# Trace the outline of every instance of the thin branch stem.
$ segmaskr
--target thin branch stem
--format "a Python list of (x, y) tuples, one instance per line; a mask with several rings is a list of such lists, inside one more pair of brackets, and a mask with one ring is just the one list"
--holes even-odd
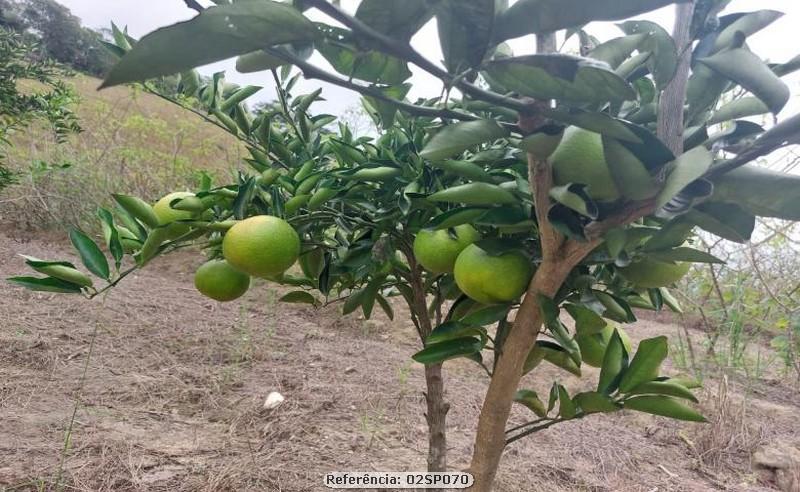
[(548, 420), (552, 420), (548, 417), (543, 417), (538, 419), (531, 421), (526, 422), (517, 426), (511, 428), (505, 431), (507, 435), (508, 434), (522, 429), (528, 427), (532, 425), (536, 425)]
[[(530, 428), (513, 436), (506, 439), (505, 444), (506, 446), (512, 443), (529, 435), (540, 431), (548, 428), (552, 426), (570, 419), (566, 419), (556, 418), (544, 424)], [(582, 414), (578, 414), (573, 418), (579, 418), (578, 415), (583, 416)]]
[(523, 111), (527, 107), (522, 101), (482, 89), (464, 79), (453, 75), (424, 57), (410, 46), (409, 42), (402, 42), (384, 35), (332, 4), (325, 0), (307, 0), (306, 4), (315, 7), (352, 30), (356, 35), (366, 38), (377, 46), (380, 51), (412, 63), (439, 79), (448, 87), (456, 87), (465, 94), (477, 99), (518, 111)]
[(301, 70), (306, 79), (316, 79), (342, 87), (396, 106), (400, 110), (416, 116), (436, 118), (444, 118), (465, 121), (476, 120), (476, 116), (459, 111), (421, 106), (408, 103), (387, 96), (381, 91), (375, 88), (358, 84), (344, 78), (321, 69), (280, 49), (272, 48), (266, 48), (264, 51), (296, 66)]

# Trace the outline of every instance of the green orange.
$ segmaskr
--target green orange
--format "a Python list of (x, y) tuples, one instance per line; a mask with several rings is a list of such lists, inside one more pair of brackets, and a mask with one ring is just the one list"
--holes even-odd
[(683, 262), (674, 263), (647, 258), (643, 258), (633, 262), (629, 265), (619, 269), (619, 273), (626, 279), (638, 287), (643, 288), (652, 288), (665, 287), (673, 284), (685, 276), (691, 267), (691, 263)]
[(480, 234), (471, 225), (463, 224), (450, 229), (433, 230), (425, 229), (420, 231), (415, 238), (413, 245), (414, 254), (418, 262), (427, 270), (435, 274), (452, 273), (457, 257), (469, 245), (480, 239)]
[(495, 255), (490, 254), (475, 244), (471, 244), (462, 251), (456, 260), (454, 270), (455, 279), (458, 286), (464, 294), (476, 301), (485, 304), (496, 304), (514, 301), (524, 293), (533, 274), (533, 268), (530, 259), (522, 253), (514, 250)]
[(278, 217), (263, 215), (248, 218), (237, 223), (227, 231), (223, 240), (223, 256), (233, 267), (249, 275), (266, 278), (275, 276), (283, 273), (297, 261), (300, 251), (300, 240), (298, 234), (289, 223)]
[(588, 186), (587, 192), (591, 198), (600, 201), (613, 201), (618, 199), (620, 195), (605, 159), (602, 138), (600, 134), (576, 127), (570, 127), (565, 130), (560, 143), (550, 157), (554, 176), (555, 185), (565, 185), (569, 183), (580, 183)]
[(195, 286), (200, 293), (212, 299), (222, 302), (232, 301), (240, 297), (248, 290), (250, 283), (250, 276), (235, 269), (225, 260), (218, 259), (209, 261), (200, 266), (195, 274), (194, 280)]
[(172, 223), (178, 220), (185, 220), (193, 218), (195, 214), (189, 211), (173, 209), (170, 205), (171, 202), (181, 198), (194, 197), (194, 194), (187, 192), (173, 192), (163, 197), (153, 206), (153, 210), (156, 215), (160, 226), (164, 226), (166, 239), (175, 239), (189, 232), (190, 227), (184, 224)]

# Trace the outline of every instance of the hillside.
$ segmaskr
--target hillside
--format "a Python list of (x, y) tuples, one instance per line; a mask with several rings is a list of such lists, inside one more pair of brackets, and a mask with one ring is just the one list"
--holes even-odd
[(9, 167), (21, 173), (19, 184), (5, 191), (0, 201), (0, 216), (3, 222), (15, 227), (40, 228), (59, 224), (80, 222), (92, 217), (98, 205), (108, 204), (111, 192), (130, 193), (153, 201), (169, 191), (194, 186), (202, 170), (227, 183), (241, 161), (242, 149), (240, 143), (224, 132), (203, 122), (201, 118), (149, 94), (127, 87), (117, 87), (97, 92), (100, 80), (80, 75), (68, 81), (80, 98), (76, 110), (84, 131), (72, 137), (69, 143), (56, 145), (51, 135), (39, 127), (18, 136), (9, 152)]
[[(22, 290), (0, 283), (0, 490), (48, 490), (58, 473), (64, 434), (75, 404), (79, 403), (63, 474), (68, 491), (269, 491), (302, 492), (321, 489), (322, 475), (333, 470), (408, 471), (424, 469), (426, 443), (422, 367), (409, 359), (417, 348), (413, 326), (383, 318), (365, 321), (353, 315), (344, 317), (333, 307), (318, 310), (275, 302), (281, 289), (262, 281), (237, 303), (217, 304), (199, 295), (191, 284), (191, 271), (203, 261), (199, 254), (187, 254), (156, 262), (111, 292), (104, 302)], [(748, 381), (709, 376), (699, 397), (710, 424), (685, 423), (634, 412), (592, 416), (553, 428), (512, 445), (502, 463), (497, 490), (502, 492), (619, 491), (768, 491), (791, 479), (792, 470), (759, 470), (758, 461), (780, 466), (784, 446), (800, 444), (796, 417), (800, 403), (797, 392), (776, 382), (752, 386)], [(450, 410), (448, 420), (451, 466), (465, 468), (474, 438), (473, 427), (487, 380), (464, 359), (445, 364)], [(59, 258), (72, 254), (66, 247), (37, 239), (22, 242), (20, 232), (12, 237), (0, 235), (0, 277), (24, 273), (16, 253)], [(585, 390), (598, 376), (592, 367), (582, 380), (544, 365), (539, 382), (558, 378), (571, 390)], [(660, 334), (677, 335), (681, 327), (645, 319), (628, 330), (634, 341)], [(267, 393), (279, 390), (287, 400), (274, 411), (261, 408)], [(528, 410), (516, 407), (511, 423), (527, 421)], [(672, 358), (665, 372), (679, 372)], [(80, 384), (84, 366), (88, 367), (85, 383)]]

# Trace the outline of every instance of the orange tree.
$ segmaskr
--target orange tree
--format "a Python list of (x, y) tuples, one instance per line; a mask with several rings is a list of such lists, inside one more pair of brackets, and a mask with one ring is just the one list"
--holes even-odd
[[(687, 262), (713, 262), (717, 259), (690, 246), (696, 226), (735, 242), (749, 239), (756, 215), (798, 219), (798, 177), (765, 171), (749, 163), (800, 138), (800, 116), (791, 117), (767, 130), (741, 118), (781, 110), (790, 96), (780, 77), (798, 68), (797, 61), (768, 65), (746, 47), (745, 40), (781, 15), (771, 11), (719, 15), (726, 1), (678, 2), (674, 34), (647, 20), (620, 22), (621, 36), (601, 43), (580, 27), (591, 21), (624, 19), (676, 2), (661, 0), (575, 2), (543, 0), (452, 2), (398, 4), (387, 0), (363, 0), (354, 16), (323, 0), (283, 3), (262, 0), (242, 0), (203, 10), (194, 19), (155, 31), (134, 44), (120, 32), (115, 46), (122, 58), (104, 83), (108, 86), (182, 72), (183, 90), (200, 98), (210, 120), (240, 135), (251, 145), (251, 163), (262, 175), (242, 174), (236, 184), (214, 188), (208, 182), (192, 196), (169, 197), (159, 208), (190, 215), (155, 213), (149, 205), (131, 197), (118, 197), (120, 229), (109, 211), (101, 211), (109, 250), (119, 267), (126, 247), (134, 254), (137, 268), (153, 257), (198, 240), (246, 273), (250, 267), (226, 253), (225, 238), (263, 215), (282, 216), (299, 233), (279, 267), (249, 271), (302, 288), (283, 300), (318, 303), (318, 295), (346, 298), (345, 310), (361, 307), (368, 315), (376, 302), (390, 311), (385, 295), (404, 295), (426, 346), (413, 357), (430, 369), (455, 356), (479, 360), (491, 379), (479, 418), (471, 467), (477, 490), (490, 490), (505, 446), (554, 424), (596, 413), (630, 409), (687, 420), (704, 420), (686, 401), (694, 400), (686, 381), (661, 376), (658, 369), (668, 353), (665, 336), (642, 341), (634, 353), (624, 333), (612, 323), (635, 321), (631, 307), (678, 307), (665, 287), (685, 273)], [(334, 134), (324, 130), (333, 117), (307, 114), (318, 93), (289, 99), (292, 65), (305, 75), (360, 92), (385, 129), (378, 140), (356, 139), (343, 126)], [(256, 89), (227, 87), (220, 75), (201, 88), (192, 67), (238, 55), (241, 71), (271, 70), (279, 84), (280, 110), (252, 119), (241, 103)], [(519, 383), (544, 360), (579, 375), (581, 363), (601, 366), (597, 390), (572, 395), (556, 381), (545, 399)], [(90, 278), (67, 263), (29, 259), (30, 266), (50, 276), (13, 279), (29, 287), (97, 295)], [(70, 234), (87, 268), (113, 286), (130, 270), (112, 274), (100, 248), (79, 230)], [(407, 42), (422, 25), (435, 16), (446, 68), (427, 60)], [(435, 100), (408, 102), (410, 62), (443, 82), (444, 96)], [(565, 29), (580, 40), (581, 57), (555, 53), (554, 32)], [(531, 33), (537, 34), (537, 53), (515, 57), (503, 41)], [(514, 400), (530, 408), (536, 418), (517, 426), (506, 426)], [(301, 253), (302, 278), (278, 272), (295, 254)], [(313, 6), (344, 27), (310, 22), (304, 13)], [(338, 73), (328, 72), (306, 61), (316, 49)], [(560, 319), (562, 309), (576, 321), (572, 331)], [(258, 228), (237, 237), (271, 237)], [(449, 274), (450, 258), (440, 257), (448, 250), (458, 255)], [(447, 293), (456, 300), (442, 310)], [(739, 91), (749, 94), (723, 104)]]

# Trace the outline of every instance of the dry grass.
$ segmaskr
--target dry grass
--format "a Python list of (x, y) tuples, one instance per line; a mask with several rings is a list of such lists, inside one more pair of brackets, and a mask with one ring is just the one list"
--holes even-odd
[(746, 482), (755, 480), (751, 464), (751, 457), (756, 449), (766, 441), (765, 424), (759, 422), (750, 415), (753, 411), (747, 396), (733, 393), (730, 388), (728, 377), (723, 374), (718, 381), (716, 391), (705, 391), (704, 406), (704, 414), (710, 423), (699, 428), (693, 436), (679, 431), (679, 438), (687, 445), (695, 459), (698, 472), (703, 474), (711, 481), (716, 483), (721, 487), (727, 487), (742, 480)]
[(70, 81), (81, 98), (76, 110), (85, 132), (71, 137), (68, 143), (57, 145), (47, 131), (35, 128), (14, 138), (14, 146), (9, 151), (9, 167), (20, 173), (20, 183), (6, 190), (0, 200), (0, 215), (17, 228), (41, 228), (68, 223), (96, 222), (93, 218), (97, 206), (108, 205), (112, 192), (133, 194), (152, 201), (170, 191), (195, 186), (203, 170), (223, 182), (228, 182), (241, 162), (242, 148), (237, 140), (193, 115), (156, 97), (128, 87), (117, 87), (98, 92), (99, 80), (84, 76), (78, 76)]

